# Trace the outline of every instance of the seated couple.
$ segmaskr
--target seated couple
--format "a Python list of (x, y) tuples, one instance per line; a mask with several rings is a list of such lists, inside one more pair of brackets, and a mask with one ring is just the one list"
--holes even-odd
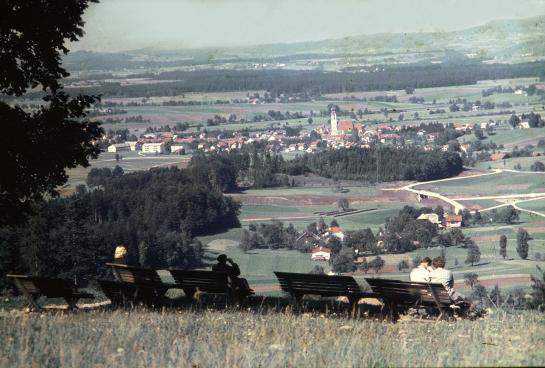
[(454, 280), (452, 271), (445, 269), (445, 261), (443, 257), (440, 256), (433, 259), (433, 261), (428, 257), (422, 258), (418, 267), (413, 269), (410, 274), (410, 281), (420, 282), (439, 283), (443, 284), (453, 302), (462, 302), (467, 301), (465, 297), (454, 289)]

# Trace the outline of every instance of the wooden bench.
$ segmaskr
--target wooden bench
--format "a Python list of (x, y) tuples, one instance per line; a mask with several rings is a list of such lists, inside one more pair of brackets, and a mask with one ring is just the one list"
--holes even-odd
[(235, 291), (232, 286), (227, 273), (211, 271), (194, 271), (171, 269), (170, 272), (176, 283), (177, 287), (182, 289), (187, 297), (191, 299), (197, 291), (213, 294), (225, 294), (228, 298), (228, 302), (235, 301), (240, 304), (245, 301), (247, 297), (253, 294), (253, 291), (248, 288), (250, 287)]
[(352, 309), (362, 297), (375, 297), (372, 293), (362, 291), (360, 287), (353, 277), (349, 276), (339, 276), (321, 275), (300, 273), (274, 272), (278, 280), (283, 291), (289, 293), (297, 307), (304, 295), (318, 295), (324, 297), (335, 297), (342, 296), (347, 297)]
[(107, 298), (110, 299), (112, 306), (117, 306), (126, 305), (132, 302), (134, 298), (136, 292), (136, 288), (134, 285), (126, 284), (118, 281), (99, 279), (95, 281), (97, 281), (102, 291)]
[(18, 288), (26, 298), (31, 309), (40, 310), (44, 309), (38, 304), (38, 299), (40, 296), (44, 296), (48, 298), (63, 298), (68, 305), (68, 309), (77, 309), (77, 301), (82, 298), (93, 299), (95, 295), (78, 291), (77, 287), (67, 280), (55, 278), (51, 278), (36, 276), (7, 274), (7, 277), (12, 278)]
[(411, 282), (396, 280), (373, 278), (365, 278), (365, 280), (370, 286), (379, 299), (381, 299), (387, 308), (391, 318), (394, 320), (398, 318), (397, 307), (403, 307), (408, 308), (413, 307), (417, 308), (420, 306), (437, 308), (440, 313), (438, 319), (445, 317), (449, 312), (450, 306), (454, 304), (443, 285), (438, 283), (415, 282)]
[(106, 263), (106, 265), (111, 267), (116, 280), (124, 286), (118, 285), (116, 289), (116, 284), (102, 282), (101, 286), (105, 292), (117, 298), (116, 303), (121, 297), (124, 303), (142, 303), (149, 306), (158, 305), (165, 301), (165, 293), (172, 288), (177, 288), (177, 285), (173, 284), (164, 283), (161, 279), (156, 270), (126, 265), (111, 263)]

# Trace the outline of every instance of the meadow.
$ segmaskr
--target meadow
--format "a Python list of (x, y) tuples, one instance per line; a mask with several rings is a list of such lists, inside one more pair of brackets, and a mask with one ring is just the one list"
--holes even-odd
[[(158, 105), (126, 106), (127, 116), (141, 115), (151, 123), (105, 124), (106, 129), (127, 128), (133, 132), (138, 132), (149, 126), (172, 125), (178, 122), (187, 122), (191, 124), (190, 132), (196, 132), (199, 124), (205, 125), (207, 119), (218, 115), (227, 117), (231, 114), (236, 114), (238, 119), (243, 118), (250, 121), (245, 123), (235, 122), (216, 127), (230, 130), (255, 129), (264, 129), (283, 126), (287, 120), (256, 122), (251, 122), (254, 116), (267, 115), (268, 110), (309, 113), (323, 111), (331, 103), (339, 105), (344, 111), (354, 111), (367, 109), (372, 113), (362, 116), (362, 122), (367, 125), (392, 125), (415, 124), (432, 121), (451, 122), (457, 124), (470, 124), (509, 119), (510, 114), (499, 108), (483, 111), (449, 112), (449, 100), (460, 98), (473, 102), (479, 100), (483, 102), (489, 101), (494, 103), (507, 102), (511, 103), (519, 114), (532, 111), (543, 112), (545, 107), (539, 96), (527, 96), (510, 93), (495, 94), (486, 97), (482, 97), (482, 90), (500, 85), (504, 87), (514, 87), (535, 82), (532, 78), (480, 81), (476, 84), (450, 87), (422, 88), (417, 89), (409, 96), (402, 90), (327, 94), (321, 99), (306, 102), (257, 104), (239, 103), (212, 105), (161, 106), (163, 102), (172, 100), (179, 101), (204, 101), (212, 103), (217, 100), (226, 100), (246, 98), (246, 93), (236, 92), (214, 93), (188, 93), (182, 96), (152, 97), (147, 101)], [(313, 129), (327, 123), (327, 117), (313, 117), (313, 124), (308, 124), (306, 118), (287, 121), (291, 127), (301, 125), (306, 130)], [(370, 101), (369, 98), (386, 95), (397, 97), (399, 102)], [(106, 98), (105, 102), (141, 102), (141, 98)], [(425, 98), (425, 104), (416, 104), (409, 101), (411, 97)], [(430, 115), (429, 110), (444, 109), (445, 113)], [(352, 96), (359, 98), (368, 98), (366, 102), (349, 100)], [(404, 121), (398, 121), (399, 112), (404, 114)], [(385, 108), (390, 112), (386, 117), (380, 110)], [(250, 96), (257, 92), (263, 95), (265, 91), (249, 91)], [(499, 136), (497, 144), (504, 143)], [(415, 112), (419, 115), (418, 119), (414, 117)], [(505, 143), (510, 144), (509, 140)]]
[(426, 189), (446, 195), (455, 195), (461, 198), (469, 196), (477, 197), (481, 197), (512, 194), (524, 194), (534, 192), (542, 192), (545, 187), (545, 174), (506, 172), (498, 174), (490, 175), (459, 180), (447, 181), (419, 185), (414, 189)]
[(21, 312), (4, 310), (0, 312), (0, 366), (16, 368), (41, 366), (48, 367), (209, 367), (213, 366), (238, 367), (313, 367), (336, 366), (350, 367), (465, 366), (544, 366), (545, 352), (542, 348), (545, 343), (545, 321), (542, 314), (536, 312), (491, 310), (486, 316), (475, 321), (435, 322), (405, 319), (393, 324), (367, 317), (349, 318), (333, 314), (307, 313), (297, 315), (289, 313), (270, 313), (265, 309), (257, 311), (213, 311), (137, 310), (100, 310), (71, 313), (25, 314)]
[(157, 167), (175, 165), (186, 166), (190, 159), (191, 155), (140, 155), (136, 152), (130, 151), (118, 153), (123, 158), (119, 160), (115, 159), (115, 153), (104, 152), (100, 154), (98, 159), (90, 161), (90, 166), (85, 168), (80, 166), (72, 169), (68, 169), (67, 172), (69, 179), (63, 189), (70, 190), (81, 184), (85, 184), (85, 181), (90, 170), (94, 168), (108, 168), (112, 169), (116, 166), (120, 166), (126, 173), (137, 171), (146, 170)]

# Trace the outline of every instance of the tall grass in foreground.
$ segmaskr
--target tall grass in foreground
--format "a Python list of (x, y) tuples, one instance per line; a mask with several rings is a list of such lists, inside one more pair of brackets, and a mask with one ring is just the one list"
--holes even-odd
[(480, 366), (545, 365), (545, 320), (543, 314), (531, 312), (516, 312), (509, 314), (498, 312), (476, 321), (439, 322), (401, 321), (395, 324), (371, 319), (350, 319), (319, 315), (263, 314), (229, 311), (217, 312), (117, 310), (111, 311), (80, 312), (68, 314), (25, 314), (15, 311), (0, 311), (0, 367), (147, 367), (184, 367), (188, 366), (255, 367), (293, 366), (298, 367), (351, 366)]

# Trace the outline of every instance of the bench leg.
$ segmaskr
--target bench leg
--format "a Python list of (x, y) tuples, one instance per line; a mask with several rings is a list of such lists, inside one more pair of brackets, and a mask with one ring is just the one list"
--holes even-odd
[(39, 305), (37, 301), (38, 297), (39, 296), (35, 295), (27, 294), (29, 295), (27, 298), (29, 307), (31, 311), (43, 312), (43, 308)]
[(296, 293), (291, 295), (291, 303), (292, 311), (299, 313), (301, 310), (301, 302), (303, 295), (301, 294)]
[(68, 305), (68, 310), (73, 310), (78, 309), (77, 305), (76, 305), (79, 298), (75, 297), (64, 297), (64, 298)]
[(383, 312), (385, 309), (385, 313), (387, 317), (391, 322), (395, 322), (399, 319), (399, 315), (397, 312), (396, 308), (397, 304), (395, 302), (391, 301), (385, 301), (384, 303)]
[(196, 289), (192, 287), (185, 287), (187, 288), (183, 288), (184, 295), (189, 299), (193, 299), (194, 296), (196, 292)]
[(348, 297), (349, 302), (350, 306), (351, 314), (353, 318), (356, 316), (356, 313), (358, 302), (360, 299), (359, 297), (355, 297), (351, 296), (352, 297)]
[(25, 297), (28, 303), (28, 306), (31, 311), (43, 311), (43, 309), (37, 302), (37, 300), (38, 296), (30, 293), (28, 291), (22, 283), (16, 278), (14, 278), (14, 282)]

